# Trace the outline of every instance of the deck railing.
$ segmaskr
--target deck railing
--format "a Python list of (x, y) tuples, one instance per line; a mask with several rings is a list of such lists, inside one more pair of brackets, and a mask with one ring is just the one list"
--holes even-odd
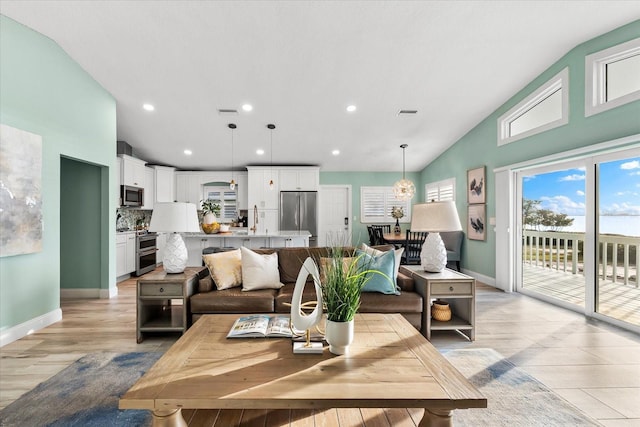
[[(580, 233), (525, 230), (523, 234), (523, 262), (532, 266), (577, 274), (583, 274), (583, 249), (585, 242), (585, 233)], [(637, 268), (640, 263), (640, 238), (636, 237), (603, 234), (599, 236), (599, 245), (598, 276), (605, 280), (639, 287)]]

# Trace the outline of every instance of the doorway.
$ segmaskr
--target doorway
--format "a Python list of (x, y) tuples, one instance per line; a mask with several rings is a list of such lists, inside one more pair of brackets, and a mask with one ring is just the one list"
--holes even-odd
[(351, 245), (351, 201), (351, 185), (321, 185), (318, 196), (319, 216), (318, 239), (318, 246), (324, 247), (344, 244)]
[(102, 285), (103, 265), (103, 202), (103, 167), (61, 156), (60, 165), (60, 275), (61, 297), (85, 297), (99, 298)]

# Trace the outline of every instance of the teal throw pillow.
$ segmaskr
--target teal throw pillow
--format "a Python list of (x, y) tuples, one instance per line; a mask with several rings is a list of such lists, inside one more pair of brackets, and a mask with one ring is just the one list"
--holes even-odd
[[(400, 295), (400, 290), (397, 286), (395, 278), (395, 256), (394, 251), (383, 252), (381, 255), (373, 256), (363, 251), (358, 249), (355, 254), (357, 258), (359, 270), (372, 270), (362, 291), (365, 292), (377, 292), (385, 294)], [(373, 273), (373, 271), (377, 271), (384, 274)]]

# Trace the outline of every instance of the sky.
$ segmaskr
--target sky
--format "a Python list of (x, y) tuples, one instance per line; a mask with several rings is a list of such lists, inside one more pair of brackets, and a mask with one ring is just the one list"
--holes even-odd
[[(570, 216), (585, 216), (585, 169), (576, 168), (525, 177), (523, 184), (523, 195), (525, 199), (541, 200), (540, 208), (549, 209), (558, 213), (565, 213)], [(599, 209), (600, 215), (640, 215), (640, 157), (614, 161), (600, 164), (600, 174)]]

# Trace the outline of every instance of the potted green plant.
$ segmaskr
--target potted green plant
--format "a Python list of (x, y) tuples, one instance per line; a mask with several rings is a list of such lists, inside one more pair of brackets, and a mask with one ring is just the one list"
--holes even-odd
[(364, 254), (356, 257), (345, 257), (345, 250), (339, 246), (330, 249), (330, 256), (323, 264), (324, 275), (321, 279), (322, 298), (324, 310), (327, 314), (327, 319), (325, 333), (325, 338), (329, 344), (330, 351), (335, 354), (347, 354), (349, 346), (353, 340), (354, 318), (360, 306), (360, 298), (362, 290), (372, 274), (380, 274), (390, 279), (382, 272), (370, 269), (364, 258)]

